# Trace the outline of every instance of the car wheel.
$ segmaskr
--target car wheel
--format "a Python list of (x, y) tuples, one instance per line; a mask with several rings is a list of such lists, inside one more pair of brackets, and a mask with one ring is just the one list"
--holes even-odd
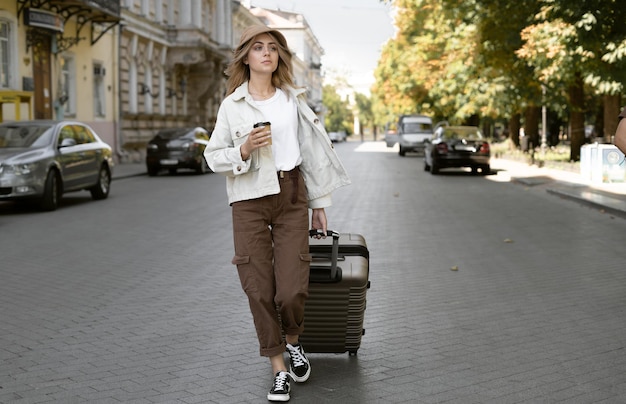
[(475, 175), (479, 173), (478, 172), (479, 167), (477, 166), (471, 166), (471, 173)]
[(147, 171), (149, 176), (155, 176), (158, 174), (159, 170), (159, 168), (155, 166), (152, 166), (148, 165), (147, 167)]
[(44, 193), (40, 201), (40, 206), (41, 210), (48, 211), (53, 211), (57, 209), (61, 195), (61, 181), (59, 176), (56, 170), (50, 170), (47, 175), (45, 184), (44, 189)]
[(433, 160), (431, 168), (431, 170), (430, 170), (432, 175), (435, 175), (439, 173), (440, 169), (439, 165)]
[(405, 156), (406, 152), (406, 150), (400, 146), (399, 151), (399, 155), (401, 156)]
[(481, 172), (482, 175), (486, 175), (490, 174), (491, 170), (490, 169), (490, 165), (488, 164), (483, 166), (482, 165)]
[(431, 169), (430, 164), (429, 166), (426, 160), (426, 157), (424, 157), (424, 171), (430, 171)]
[(98, 200), (106, 199), (108, 197), (110, 189), (111, 177), (108, 167), (103, 165), (100, 170), (98, 177), (98, 182), (91, 188), (89, 190), (93, 199)]
[(170, 175), (175, 175), (177, 173), (177, 169), (175, 168), (170, 168), (168, 171)]

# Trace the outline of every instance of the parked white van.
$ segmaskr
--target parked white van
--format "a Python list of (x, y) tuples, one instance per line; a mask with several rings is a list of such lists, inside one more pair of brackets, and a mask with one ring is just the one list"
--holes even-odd
[(423, 115), (403, 115), (399, 118), (398, 125), (399, 156), (405, 156), (406, 152), (416, 152), (423, 153), (425, 146), (424, 141), (430, 138), (433, 133), (433, 123), (430, 117)]

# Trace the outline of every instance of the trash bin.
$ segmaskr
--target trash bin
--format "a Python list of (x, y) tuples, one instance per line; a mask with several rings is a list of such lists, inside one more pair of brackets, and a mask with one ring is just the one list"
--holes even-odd
[(626, 166), (624, 162), (625, 155), (615, 146), (611, 144), (598, 144), (595, 159), (592, 155), (591, 176), (591, 181), (595, 183), (621, 183), (626, 182)]

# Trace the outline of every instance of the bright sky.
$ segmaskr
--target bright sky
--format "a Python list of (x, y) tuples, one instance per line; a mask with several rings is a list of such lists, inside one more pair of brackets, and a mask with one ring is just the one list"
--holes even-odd
[(322, 62), (326, 83), (332, 83), (333, 78), (337, 76), (346, 78), (355, 91), (369, 95), (369, 90), (374, 81), (373, 72), (377, 65), (383, 45), (393, 36), (394, 32), (391, 7), (377, 0), (250, 0), (251, 5), (268, 9), (298, 13), (304, 16), (325, 52)]

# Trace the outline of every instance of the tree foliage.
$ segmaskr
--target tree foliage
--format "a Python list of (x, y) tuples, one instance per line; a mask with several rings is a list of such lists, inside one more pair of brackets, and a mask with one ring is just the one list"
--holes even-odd
[[(612, 0), (393, 0), (397, 33), (383, 48), (375, 74), (376, 81), (372, 89), (372, 111), (377, 125), (395, 121), (398, 114), (425, 113), (438, 120), (447, 120), (452, 123), (521, 119), (530, 132), (537, 132), (537, 109), (545, 105), (554, 115), (569, 122), (569, 132), (572, 143), (572, 159), (577, 160), (584, 137), (585, 121), (597, 116), (605, 96), (621, 97), (626, 79), (626, 9)], [(615, 104), (604, 101), (606, 120), (618, 120)]]
[(325, 127), (327, 131), (344, 131), (349, 134), (353, 133), (353, 115), (349, 105), (348, 100), (342, 100), (335, 87), (330, 85), (324, 85), (322, 93), (322, 101), (326, 109), (325, 114)]

